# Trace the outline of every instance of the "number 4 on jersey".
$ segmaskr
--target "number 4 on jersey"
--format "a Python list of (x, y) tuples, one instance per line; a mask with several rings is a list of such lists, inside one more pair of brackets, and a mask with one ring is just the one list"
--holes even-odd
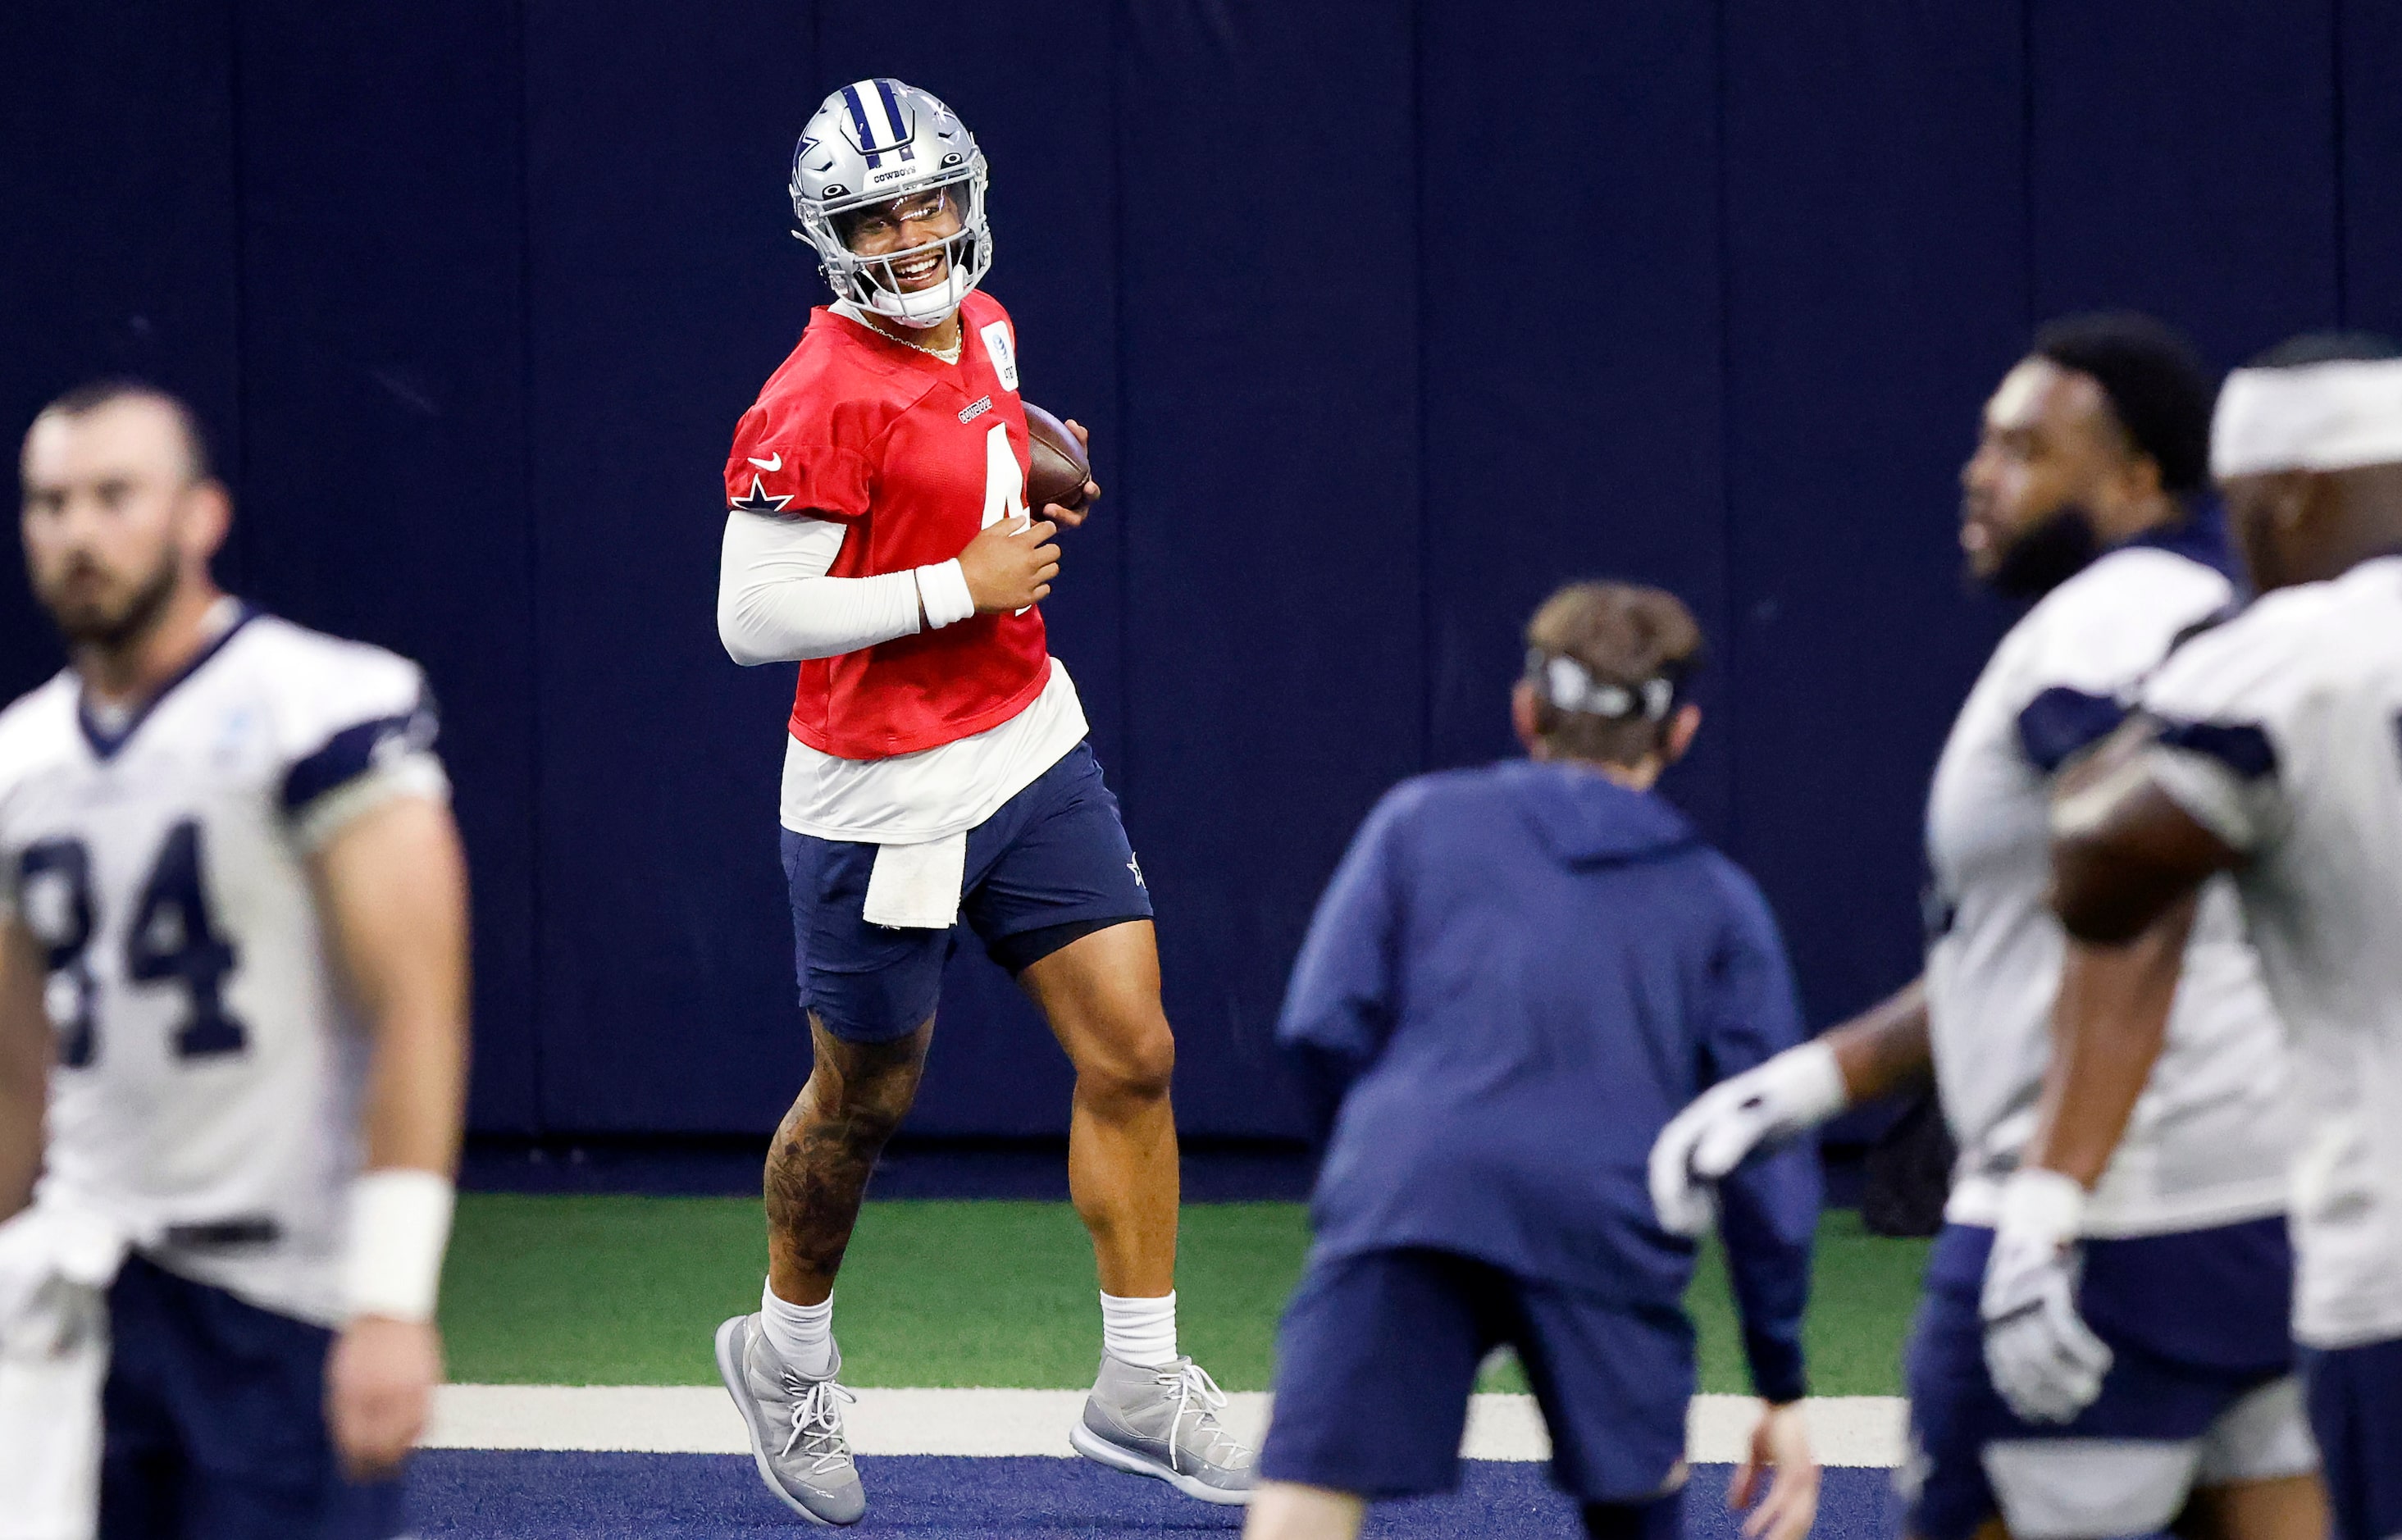
[(189, 819), (177, 823), (167, 837), (140, 898), (127, 938), (127, 976), (137, 982), (180, 981), (189, 1000), (190, 1016), (175, 1034), (174, 1048), (179, 1059), (242, 1051), (245, 1043), (243, 1029), (224, 1011), (222, 985), (238, 963), (236, 949), (214, 930), (202, 880), (200, 825)]
[(1006, 422), (994, 422), (987, 433), (987, 476), (982, 527), (987, 528), (1008, 517), (1025, 517), (1029, 514), (1025, 496), (1024, 474), (1008, 436)]

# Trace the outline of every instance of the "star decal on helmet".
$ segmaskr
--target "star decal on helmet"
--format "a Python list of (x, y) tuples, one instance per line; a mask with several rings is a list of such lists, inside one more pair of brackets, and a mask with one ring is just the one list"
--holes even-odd
[(762, 476), (754, 473), (751, 491), (745, 496), (732, 501), (729, 505), (732, 510), (762, 514), (772, 514), (780, 512), (793, 500), (791, 496), (773, 496), (765, 492)]

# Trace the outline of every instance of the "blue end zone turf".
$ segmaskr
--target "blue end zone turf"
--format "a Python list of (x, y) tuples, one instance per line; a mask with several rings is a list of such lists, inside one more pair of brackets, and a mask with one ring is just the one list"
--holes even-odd
[[(422, 1534), (510, 1540), (659, 1540), (818, 1533), (767, 1496), (746, 1456), (436, 1451), (418, 1455), (411, 1477), (412, 1514)], [(1161, 1484), (1108, 1472), (1080, 1460), (1035, 1458), (869, 1457), (859, 1463), (872, 1503), (867, 1519), (849, 1533), (980, 1540), (1238, 1532), (1241, 1510), (1210, 1508), (1184, 1499)], [(1379, 1507), (1365, 1533), (1387, 1540), (1524, 1539), (1581, 1534), (1573, 1511), (1536, 1464), (1470, 1462), (1459, 1494)], [(1822, 1540), (1888, 1540), (1898, 1529), (1888, 1471), (1841, 1467), (1828, 1470), (1815, 1535)], [(1688, 1501), (1686, 1533), (1695, 1540), (1734, 1540), (1738, 1528), (1720, 1502), (1732, 1466), (1699, 1465)]]

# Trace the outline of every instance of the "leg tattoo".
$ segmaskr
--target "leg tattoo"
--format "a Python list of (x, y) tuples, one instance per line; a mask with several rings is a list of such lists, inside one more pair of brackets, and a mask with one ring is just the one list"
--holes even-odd
[(830, 1295), (852, 1232), (867, 1180), (883, 1148), (913, 1102), (932, 1023), (894, 1042), (864, 1045), (843, 1043), (811, 1020), (816, 1066), (799, 1098), (781, 1121), (766, 1162), (764, 1187), (769, 1231), (771, 1285), (779, 1297), (798, 1304), (818, 1304)]

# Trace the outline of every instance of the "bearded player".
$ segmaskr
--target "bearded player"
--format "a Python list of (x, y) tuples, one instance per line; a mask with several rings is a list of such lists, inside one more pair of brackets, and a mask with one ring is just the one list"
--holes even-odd
[(260, 614), (218, 589), (209, 571), (231, 515), (188, 407), (145, 385), (106, 382), (59, 397), (34, 420), (22, 448), (22, 543), (35, 593), (69, 646), (71, 666), (0, 713), (0, 1534), (383, 1539), (406, 1529), (399, 1474), (441, 1375), (435, 1300), (449, 1222), (467, 1050), (466, 883), (422, 673), (404, 658)]
[(1076, 1071), (1070, 1148), (1070, 1194), (1092, 1236), (1100, 1281), (1104, 1350), (1097, 1381), (1070, 1439), (1085, 1457), (1219, 1504), (1247, 1500), (1252, 1454), (1217, 1423), (1223, 1395), (1177, 1346), (1173, 1288), (1180, 1165), (1168, 1093), (1174, 1045), (1161, 1005), (1152, 905), (1068, 672), (1048, 654), (1040, 605), (1059, 568), (1055, 527), (1075, 527), (1097, 488), (1031, 520), (1025, 499), (1030, 447), (1009, 315), (977, 286), (991, 264), (985, 160), (968, 129), (934, 96), (890, 79), (865, 79), (827, 97), (799, 141), (789, 192), (834, 294), (736, 429), (717, 619), (737, 663), (800, 662), (781, 786), (782, 850), (815, 1066), (772, 1144), (765, 1176), (770, 1264), (760, 1312), (722, 1325), (715, 1353), (771, 1492), (820, 1523), (855, 1523), (866, 1503), (843, 1430), (832, 1293), (870, 1171), (914, 1099), (932, 1031), (941, 975), (961, 919), (1042, 1010)]
[[(1664, 1220), (1692, 1223), (1702, 1183), (1730, 1171), (1751, 1148), (1930, 1071), (1962, 1153), (1909, 1354), (1912, 1454), (1901, 1475), (1917, 1540), (1965, 1540), (1997, 1524), (2021, 1540), (2089, 1540), (2166, 1529), (2253, 1540), (2316, 1540), (2326, 1517), (2286, 1330), (2291, 1272), (2283, 1173), (2292, 1132), (2281, 1027), (2226, 881), (2202, 893), (2187, 934), (2152, 948), (2075, 946), (2044, 905), (2054, 778), (2119, 726), (2135, 692), (2184, 631), (2204, 623), (2234, 596), (2215, 526), (2205, 516), (2211, 386), (2181, 338), (2140, 316), (2094, 316), (2050, 323), (1987, 402), (1980, 445), (1963, 471), (1962, 545), (1977, 580), (2031, 606), (1995, 651), (1961, 709), (1935, 772), (1926, 819), (1932, 887), (1926, 977), (1861, 1018), (1705, 1093), (1662, 1135), (1651, 1174)], [(2071, 1141), (2041, 1116), (2063, 1066), (2090, 1060), (2119, 1013), (2105, 1009), (2162, 972), (2176, 983), (2152, 1020), (2144, 1093), (2122, 1142)]]

